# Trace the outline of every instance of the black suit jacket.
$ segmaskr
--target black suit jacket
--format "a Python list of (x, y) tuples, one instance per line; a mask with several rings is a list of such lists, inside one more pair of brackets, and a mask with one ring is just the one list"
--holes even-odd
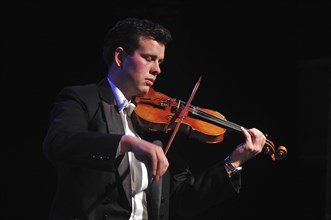
[[(114, 159), (121, 136), (125, 133), (114, 96), (105, 77), (99, 84), (92, 84), (67, 87), (61, 90), (56, 98), (50, 116), (49, 127), (43, 145), (43, 149), (46, 156), (58, 169), (58, 184), (50, 214), (49, 220), (90, 220), (113, 219), (129, 219), (131, 212), (130, 181), (121, 180), (124, 171), (120, 169), (119, 164), (123, 163), (123, 156)], [(222, 162), (218, 163), (198, 175), (193, 175), (177, 157), (170, 166), (175, 168), (167, 171), (160, 181), (150, 183), (147, 192), (148, 209), (149, 219), (170, 219), (176, 216), (193, 216), (198, 213), (237, 194), (240, 188), (240, 175), (229, 180)]]

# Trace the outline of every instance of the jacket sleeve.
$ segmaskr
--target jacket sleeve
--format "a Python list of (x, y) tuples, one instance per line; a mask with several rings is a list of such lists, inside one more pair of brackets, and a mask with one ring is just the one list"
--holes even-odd
[[(171, 191), (171, 210), (178, 216), (188, 218), (198, 215), (215, 205), (219, 204), (232, 198), (239, 194), (241, 186), (241, 173), (234, 174), (230, 179), (225, 169), (223, 162), (219, 162), (205, 169), (199, 173), (193, 174), (187, 166), (185, 167), (184, 162), (181, 166), (176, 163), (176, 166), (173, 163), (172, 167), (174, 167), (178, 170), (172, 170), (173, 175)], [(182, 167), (180, 172), (177, 168)], [(180, 161), (177, 157), (176, 162)]]

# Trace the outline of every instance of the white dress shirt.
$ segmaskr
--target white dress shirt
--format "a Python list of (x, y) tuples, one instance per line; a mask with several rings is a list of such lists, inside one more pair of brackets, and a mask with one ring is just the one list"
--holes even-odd
[[(137, 159), (134, 153), (128, 152), (129, 163), (130, 165), (131, 182), (132, 202), (132, 211), (131, 216), (129, 220), (143, 220), (147, 219), (147, 207), (145, 194), (144, 190), (148, 187), (148, 177), (147, 168), (145, 164)], [(126, 110), (127, 105), (132, 105), (130, 106), (135, 107), (133, 103), (131, 103), (126, 99), (121, 91), (113, 84), (109, 78), (107, 78), (115, 96), (115, 98), (119, 106), (119, 111), (121, 115), (126, 135), (130, 135), (139, 137), (129, 125), (127, 121), (127, 117), (130, 117), (131, 112), (127, 116), (128, 112)]]

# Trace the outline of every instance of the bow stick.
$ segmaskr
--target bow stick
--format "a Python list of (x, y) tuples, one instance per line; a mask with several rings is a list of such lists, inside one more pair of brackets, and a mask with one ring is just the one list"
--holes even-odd
[(201, 76), (200, 76), (195, 86), (187, 103), (185, 106), (185, 108), (181, 111), (181, 115), (171, 136), (169, 141), (164, 149), (164, 153), (166, 154), (167, 153), (174, 138), (182, 122), (185, 115), (189, 108), (191, 102), (197, 90), (201, 80)]

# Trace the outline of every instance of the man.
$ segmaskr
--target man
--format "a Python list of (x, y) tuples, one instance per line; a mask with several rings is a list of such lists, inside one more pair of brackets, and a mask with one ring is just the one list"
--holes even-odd
[(49, 220), (74, 220), (82, 219), (86, 220), (113, 219), (170, 219), (176, 216), (190, 217), (202, 212), (212, 205), (225, 201), (239, 193), (241, 185), (240, 178), (240, 166), (246, 161), (262, 151), (266, 138), (258, 129), (241, 129), (246, 141), (238, 146), (227, 158), (225, 162), (221, 159), (218, 163), (198, 175), (193, 175), (184, 163), (179, 159), (171, 158), (171, 167), (159, 141), (144, 140), (139, 133), (131, 124), (130, 115), (135, 107), (132, 102), (135, 97), (145, 95), (153, 85), (157, 77), (161, 72), (160, 65), (164, 60), (166, 46), (172, 39), (170, 31), (159, 24), (144, 19), (129, 18), (118, 21), (105, 37), (104, 56), (106, 62), (109, 67), (107, 76), (97, 84), (67, 87), (62, 90), (56, 98), (50, 117), (49, 126), (43, 145), (45, 156), (58, 168), (58, 185)]

